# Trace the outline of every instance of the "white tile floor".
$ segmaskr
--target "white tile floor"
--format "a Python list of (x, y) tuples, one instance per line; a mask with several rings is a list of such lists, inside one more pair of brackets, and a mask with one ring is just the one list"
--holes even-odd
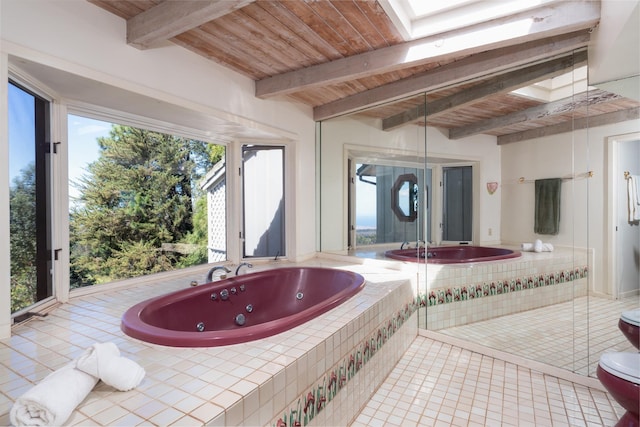
[(611, 401), (607, 393), (552, 376), (541, 372), (419, 335), (404, 356), (352, 424), (352, 427), (377, 426), (595, 426), (613, 426), (621, 414), (621, 409)]
[(442, 333), (481, 344), (493, 348), (504, 350), (510, 353), (593, 377), (601, 354), (605, 351), (636, 351), (617, 327), (621, 312), (640, 307), (640, 298), (636, 296), (621, 300), (614, 300), (590, 296), (578, 298), (571, 301), (461, 326), (441, 330)]

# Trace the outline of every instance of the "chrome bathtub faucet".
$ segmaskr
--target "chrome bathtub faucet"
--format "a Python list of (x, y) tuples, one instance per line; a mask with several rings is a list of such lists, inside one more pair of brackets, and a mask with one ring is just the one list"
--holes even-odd
[(223, 270), (224, 272), (222, 276), (221, 274), (221, 278), (226, 278), (226, 273), (230, 273), (231, 271), (230, 269), (225, 266), (215, 266), (211, 268), (207, 274), (206, 279), (206, 283), (207, 283), (211, 282), (213, 277), (213, 273), (218, 270)]
[(253, 266), (251, 263), (247, 262), (242, 262), (244, 263), (239, 264), (235, 271), (235, 274), (236, 276), (240, 274), (239, 273), (242, 267), (245, 266), (248, 268), (252, 268)]

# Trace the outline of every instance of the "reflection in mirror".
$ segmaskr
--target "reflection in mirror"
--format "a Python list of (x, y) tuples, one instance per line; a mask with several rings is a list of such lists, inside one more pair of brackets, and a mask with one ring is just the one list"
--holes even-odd
[[(491, 230), (498, 240), (496, 244), (517, 249), (523, 248), (521, 259), (491, 264), (492, 274), (483, 274), (481, 265), (467, 265), (463, 268), (427, 265), (428, 272), (425, 317), (426, 327), (459, 338), (472, 341), (584, 375), (594, 376), (600, 355), (606, 351), (632, 351), (632, 347), (616, 325), (622, 312), (640, 306), (639, 295), (640, 284), (637, 253), (640, 243), (639, 234), (633, 234), (633, 242), (619, 253), (606, 247), (606, 241), (622, 234), (604, 230), (624, 230), (626, 236), (634, 228), (611, 223), (612, 215), (606, 214), (602, 207), (611, 205), (603, 188), (607, 180), (612, 181), (610, 193), (626, 190), (620, 169), (614, 166), (605, 146), (609, 136), (639, 131), (638, 102), (588, 88), (586, 68), (580, 67), (547, 83), (551, 100), (558, 99), (566, 106), (568, 126), (549, 125), (536, 132), (521, 131), (513, 136), (497, 136), (501, 159), (497, 190), (492, 194), (485, 190), (480, 211), (497, 202), (501, 208), (498, 232)], [(555, 234), (536, 233), (534, 227), (539, 199), (536, 182), (547, 178), (560, 178), (558, 197), (560, 203), (559, 232)], [(624, 253), (636, 254), (635, 261), (625, 263), (624, 269), (630, 272), (631, 294), (617, 295), (612, 290), (606, 271), (622, 267), (619, 258)], [(638, 167), (640, 163), (637, 152), (625, 146), (625, 156)], [(444, 278), (453, 274), (462, 274), (464, 285), (459, 286)], [(607, 108), (620, 113), (606, 115), (598, 114), (606, 97)], [(481, 236), (490, 230), (483, 215)], [(620, 170), (617, 176), (606, 177), (606, 171)], [(487, 168), (481, 163), (482, 175)], [(482, 178), (483, 183), (495, 181)]]
[[(466, 82), (427, 94), (421, 118), (416, 114), (419, 104), (405, 100), (378, 107), (380, 112), (359, 113), (323, 122), (319, 154), (322, 164), (320, 176), (322, 251), (381, 258), (378, 245), (399, 246), (400, 236), (362, 241), (346, 238), (359, 224), (356, 213), (362, 203), (353, 195), (342, 197), (351, 191), (343, 174), (330, 171), (341, 158), (344, 170), (363, 165), (411, 167), (419, 180), (418, 222), (426, 225), (411, 235), (429, 245), (462, 244), (505, 248), (522, 252), (519, 258), (484, 263), (426, 264), (426, 274), (417, 291), (424, 307), (419, 311), (419, 326), (585, 375), (594, 376), (599, 356), (606, 350), (628, 351), (631, 347), (616, 325), (623, 310), (640, 307), (640, 238), (639, 227), (624, 219), (614, 224), (615, 213), (626, 213), (624, 169), (640, 175), (640, 159), (630, 135), (640, 133), (639, 102), (588, 87), (585, 51), (578, 51), (571, 62), (575, 67), (556, 72), (551, 79), (524, 86), (509, 93), (493, 94), (494, 99), (455, 104), (457, 99), (482, 92), (484, 81)], [(561, 205), (557, 234), (535, 233), (536, 180), (560, 178), (556, 195)], [(449, 205), (443, 191), (445, 169), (470, 166), (470, 200)], [(466, 212), (448, 234), (443, 231), (452, 207)], [(407, 216), (408, 202), (399, 195), (397, 209)], [(620, 193), (621, 200), (616, 212), (611, 211), (611, 196)], [(525, 112), (529, 121), (521, 124), (515, 120), (519, 115), (508, 112)], [(620, 159), (627, 159), (634, 165), (614, 163)], [(394, 183), (400, 174), (412, 171), (398, 171), (390, 182)], [(628, 239), (621, 239), (616, 230), (623, 230)], [(550, 102), (558, 106), (553, 112), (547, 108)], [(402, 183), (397, 190), (410, 189)]]
[[(480, 212), (486, 212), (489, 207), (496, 206), (499, 218), (495, 227), (489, 225), (482, 214), (479, 244), (486, 246), (498, 246), (522, 251), (519, 258), (460, 266), (427, 266), (428, 271), (425, 319), (426, 327), (449, 335), (586, 375), (590, 369), (586, 337), (589, 331), (582, 302), (586, 300), (591, 281), (593, 252), (590, 248), (587, 210), (590, 159), (585, 134), (578, 135), (572, 125), (559, 132), (550, 127), (544, 132), (527, 132), (520, 128), (508, 126), (510, 115), (487, 118), (483, 128), (493, 126), (497, 141), (495, 155), (501, 157), (494, 180), (487, 174), (487, 164), (479, 162), (482, 189), (473, 194), (480, 197)], [(516, 109), (533, 113), (546, 101), (562, 102), (568, 108), (563, 120), (573, 123), (575, 109), (580, 107), (586, 88), (586, 71), (572, 70), (547, 82), (539, 82), (536, 88), (547, 88), (544, 100), (526, 105), (526, 100), (534, 100), (533, 87), (509, 94), (523, 102)], [(543, 232), (534, 228), (537, 221), (551, 222), (559, 232)], [(554, 188), (544, 194), (539, 186), (550, 178), (556, 178)], [(494, 193), (487, 191), (487, 182), (499, 182)], [(462, 279), (458, 284), (448, 280), (453, 275)], [(481, 104), (468, 113), (480, 114)], [(432, 120), (426, 123), (436, 125), (439, 118)], [(556, 208), (562, 213), (554, 215)]]
[[(355, 229), (355, 243), (350, 245), (354, 251), (362, 249), (369, 245), (395, 243), (422, 238), (417, 222), (418, 206), (419, 206), (418, 181), (414, 169), (396, 166), (389, 166), (378, 163), (367, 164), (356, 164), (355, 205), (355, 225), (351, 228)], [(412, 172), (406, 173), (407, 169)]]
[[(325, 252), (354, 255), (359, 257), (384, 258), (384, 252), (388, 249), (397, 249), (404, 241), (411, 242), (412, 246), (424, 240), (424, 216), (419, 207), (425, 205), (422, 201), (424, 192), (420, 190), (420, 184), (424, 179), (424, 131), (413, 126), (390, 131), (381, 131), (380, 119), (363, 112), (350, 116), (328, 120), (319, 124), (319, 205), (321, 229), (319, 236), (321, 251)], [(414, 105), (424, 102), (424, 94), (409, 100), (398, 101), (400, 105)], [(414, 176), (404, 186), (399, 176)]]
[(472, 166), (456, 166), (454, 167), (444, 167), (442, 171), (443, 173), (442, 186), (443, 193), (442, 226), (442, 241), (449, 242), (470, 242), (472, 239), (472, 196), (473, 192), (472, 181)]
[(417, 217), (418, 203), (418, 192), (417, 177), (413, 174), (403, 174), (397, 178), (391, 190), (391, 207), (397, 219), (402, 222), (415, 222)]

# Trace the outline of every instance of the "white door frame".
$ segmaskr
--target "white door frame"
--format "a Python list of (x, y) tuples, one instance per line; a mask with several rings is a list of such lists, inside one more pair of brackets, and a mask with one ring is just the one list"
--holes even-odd
[(618, 144), (624, 142), (636, 140), (640, 139), (640, 132), (618, 135), (607, 137), (608, 170), (607, 185), (607, 203), (608, 207), (607, 212), (606, 226), (607, 252), (610, 255), (606, 258), (607, 282), (607, 293), (615, 299), (618, 299), (617, 278), (617, 235), (616, 231), (618, 210), (616, 200), (617, 195), (615, 185), (616, 179), (623, 175), (623, 171), (618, 170)]

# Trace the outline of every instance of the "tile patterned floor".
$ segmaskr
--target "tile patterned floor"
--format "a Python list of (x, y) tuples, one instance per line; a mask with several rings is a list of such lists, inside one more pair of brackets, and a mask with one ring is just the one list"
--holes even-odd
[(577, 384), (518, 365), (428, 338), (419, 335), (404, 356), (350, 427), (408, 426), (613, 426), (621, 414), (620, 409), (603, 391)]
[(568, 302), (549, 306), (466, 325), (445, 329), (440, 332), (459, 338), (471, 340), (482, 345), (507, 351), (510, 353), (566, 369), (584, 375), (595, 377), (595, 371), (601, 354), (605, 351), (631, 351), (635, 350), (618, 328), (617, 323), (622, 312), (640, 307), (640, 299), (636, 296), (621, 300), (591, 297), (578, 298)]

